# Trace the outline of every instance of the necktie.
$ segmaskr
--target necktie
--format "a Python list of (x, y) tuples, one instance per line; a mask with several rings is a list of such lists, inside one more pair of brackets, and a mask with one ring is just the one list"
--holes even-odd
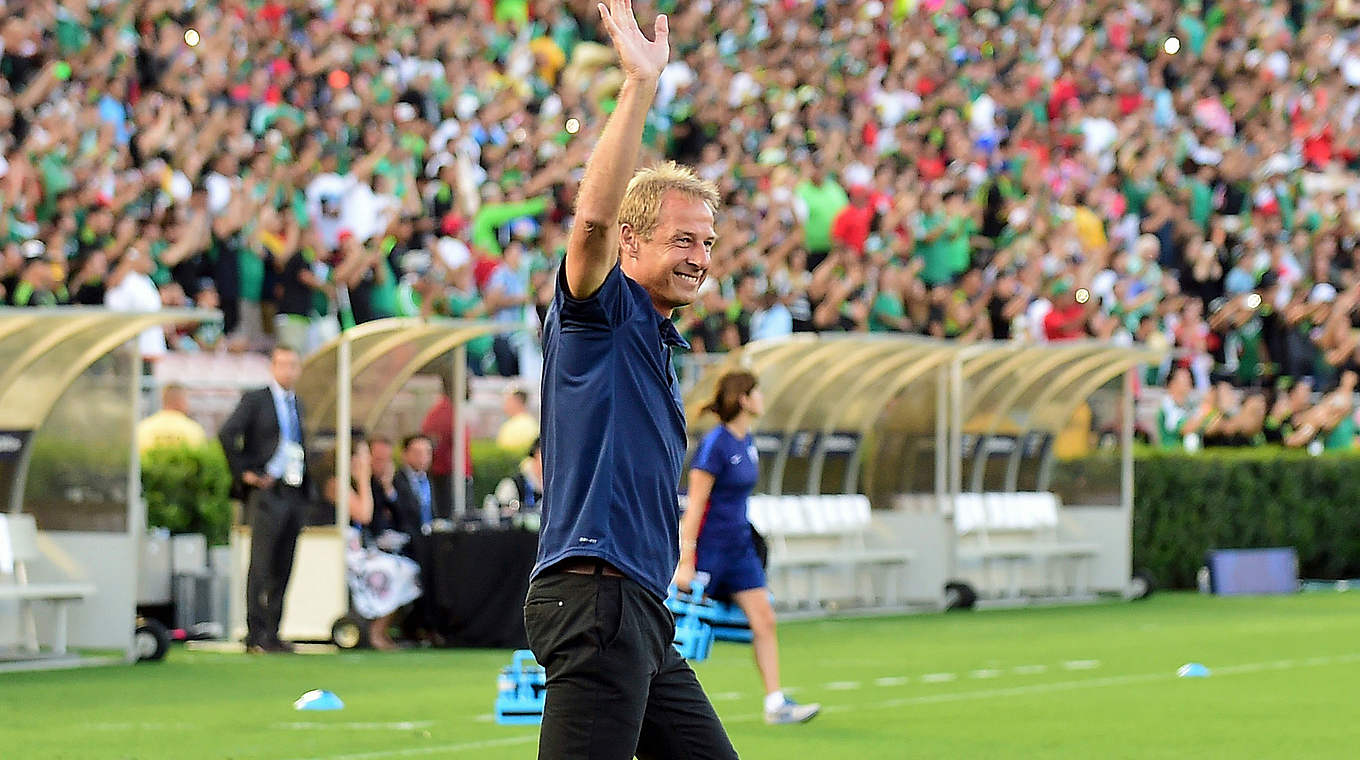
[(424, 473), (417, 473), (416, 476), (419, 492), (422, 525), (429, 524), (433, 518), (431, 504), (431, 495), (430, 486), (427, 478)]
[(294, 393), (287, 394), (288, 429), (288, 440), (301, 445), (300, 426), (300, 419), (298, 413), (296, 402), (296, 397)]

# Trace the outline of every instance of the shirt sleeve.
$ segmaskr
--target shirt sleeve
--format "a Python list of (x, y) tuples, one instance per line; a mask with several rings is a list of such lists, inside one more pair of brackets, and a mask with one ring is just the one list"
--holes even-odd
[(712, 474), (716, 478), (721, 475), (726, 466), (726, 456), (720, 441), (720, 429), (715, 429), (704, 438), (692, 463), (693, 468)]
[(556, 290), (554, 298), (558, 306), (564, 331), (595, 329), (611, 329), (621, 324), (629, 317), (629, 307), (628, 286), (620, 265), (616, 262), (598, 289), (590, 297), (578, 299), (571, 296), (565, 278), (565, 264), (558, 269)]

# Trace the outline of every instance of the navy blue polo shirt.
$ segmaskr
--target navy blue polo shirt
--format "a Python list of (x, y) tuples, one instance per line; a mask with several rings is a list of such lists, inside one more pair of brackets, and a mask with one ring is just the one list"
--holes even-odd
[(617, 263), (599, 288), (589, 299), (571, 298), (560, 267), (556, 291), (544, 324), (543, 410), (541, 428), (545, 478), (544, 507), (534, 576), (568, 557), (593, 557), (605, 560), (658, 597), (664, 599), (678, 560), (678, 485), (686, 449), (684, 406), (671, 363), (672, 346), (689, 347), (670, 321), (659, 314), (646, 290), (624, 274)]
[(737, 439), (725, 425), (719, 425), (702, 439), (691, 467), (713, 475), (714, 480), (708, 503), (700, 506), (704, 511), (698, 540), (701, 544), (714, 543), (730, 544), (750, 542), (747, 511), (748, 498), (757, 484), (759, 476), (758, 457), (753, 438), (749, 433), (742, 439)]

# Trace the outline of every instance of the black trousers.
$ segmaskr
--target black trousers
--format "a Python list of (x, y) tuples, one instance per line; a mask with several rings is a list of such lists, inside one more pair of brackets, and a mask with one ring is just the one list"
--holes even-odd
[(283, 611), (284, 596), (292, 569), (297, 538), (303, 525), (307, 505), (302, 490), (276, 482), (270, 489), (253, 491), (249, 499), (251, 538), (251, 551), (246, 590), (247, 645), (261, 645), (276, 641)]
[(559, 572), (542, 575), (531, 583), (525, 605), (525, 623), (531, 650), (546, 670), (546, 700), (539, 745), (539, 760), (693, 760), (734, 760), (738, 756), (692, 669), (673, 647), (674, 618), (665, 605), (630, 578)]

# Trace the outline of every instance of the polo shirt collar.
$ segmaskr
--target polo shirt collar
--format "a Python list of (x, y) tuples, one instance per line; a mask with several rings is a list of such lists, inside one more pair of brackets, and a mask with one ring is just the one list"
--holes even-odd
[(678, 331), (672, 321), (658, 314), (660, 321), (660, 331), (662, 340), (665, 344), (689, 350), (691, 346)]

